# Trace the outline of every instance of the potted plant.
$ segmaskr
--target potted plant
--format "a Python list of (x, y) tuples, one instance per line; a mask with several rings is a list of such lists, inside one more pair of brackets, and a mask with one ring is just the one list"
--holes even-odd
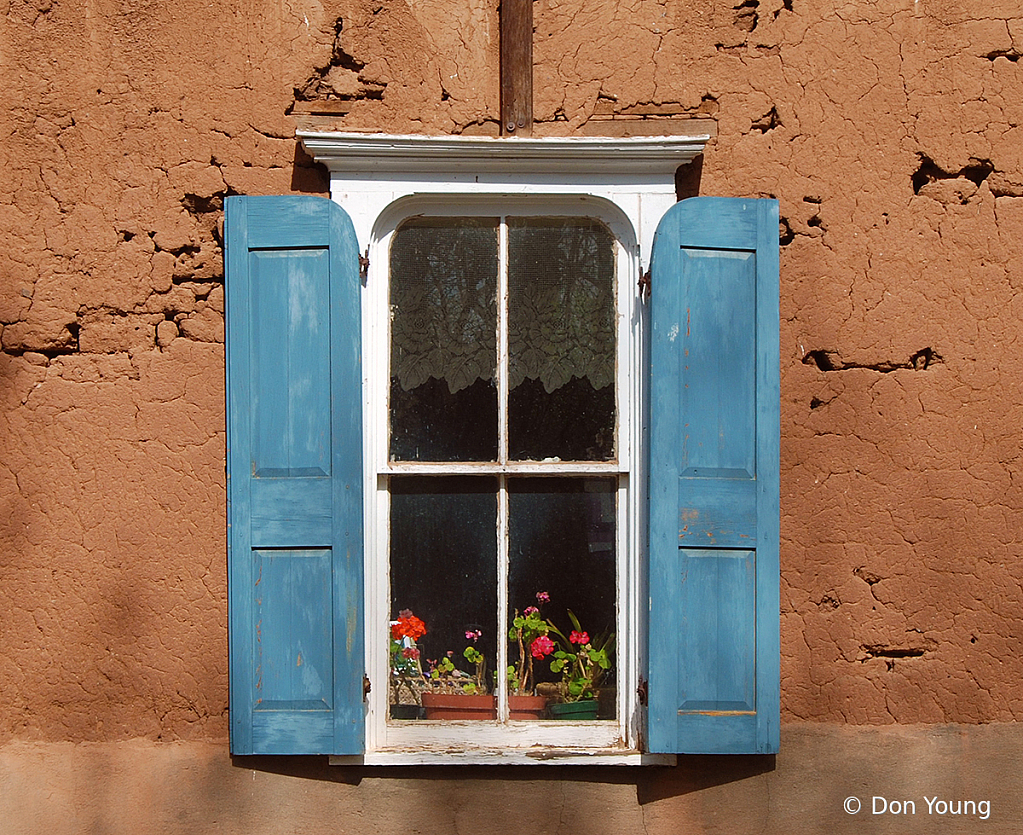
[(390, 624), (389, 656), (390, 660), (390, 687), (389, 710), (392, 719), (416, 719), (422, 717), (422, 695), (427, 683), (422, 668), (417, 640), (427, 632), (425, 623), (408, 609), (399, 611), (399, 618)]
[(453, 660), (455, 653), (450, 651), (438, 661), (429, 661), (430, 671), (427, 688), (422, 695), (422, 703), (426, 710), (426, 719), (481, 720), (496, 719), (497, 715), (494, 696), (488, 694), (486, 683), (486, 658), (475, 646), (482, 634), (480, 629), (468, 629), (465, 633), (466, 639), (471, 642), (461, 654), (474, 667), (471, 674), (457, 668)]
[(543, 618), (539, 607), (550, 600), (548, 592), (541, 591), (536, 594), (537, 606), (529, 606), (521, 613), (516, 609), (509, 633), (509, 640), (518, 647), (519, 660), (517, 664), (509, 665), (507, 672), (509, 691), (509, 718), (513, 720), (527, 720), (542, 718), (547, 698), (534, 693), (533, 659), (542, 659), (554, 649), (553, 643), (548, 636), (549, 625)]
[(614, 633), (607, 633), (592, 639), (583, 628), (572, 610), (567, 611), (573, 628), (567, 638), (553, 623), (548, 622), (549, 634), (554, 634), (561, 646), (549, 653), (553, 659), (550, 664), (551, 671), (561, 675), (558, 691), (561, 701), (548, 706), (551, 718), (567, 720), (591, 720), (596, 718), (598, 709), (597, 689), (611, 666), (611, 657), (614, 647)]

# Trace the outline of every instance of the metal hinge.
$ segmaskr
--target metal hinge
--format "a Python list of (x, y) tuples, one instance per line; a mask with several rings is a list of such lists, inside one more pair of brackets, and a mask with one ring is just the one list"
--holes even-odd
[(648, 685), (646, 680), (641, 677), (637, 688), (637, 695), (641, 705), (646, 706), (648, 698)]
[(359, 266), (360, 278), (365, 285), (366, 282), (370, 263), (368, 257), (369, 247), (367, 246), (364, 254), (358, 256)]

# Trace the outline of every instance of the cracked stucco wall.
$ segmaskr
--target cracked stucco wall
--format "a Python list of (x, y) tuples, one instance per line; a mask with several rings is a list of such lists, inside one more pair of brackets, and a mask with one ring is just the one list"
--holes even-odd
[[(1023, 719), (1020, 440), (1023, 254), (1023, 16), (1015, 0), (883, 0), (829, 4), (815, 0), (535, 0), (535, 134), (677, 132), (689, 117), (715, 120), (716, 133), (688, 187), (705, 194), (779, 197), (782, 217), (782, 718), (841, 723), (984, 722)], [(497, 0), (302, 0), (286, 3), (4, 0), (0, 44), (4, 102), (0, 114), (0, 532), (1, 740), (225, 739), (227, 693), (224, 507), (222, 202), (231, 193), (326, 192), (326, 173), (295, 148), (294, 129), (304, 119), (348, 130), (495, 134), (498, 126)]]

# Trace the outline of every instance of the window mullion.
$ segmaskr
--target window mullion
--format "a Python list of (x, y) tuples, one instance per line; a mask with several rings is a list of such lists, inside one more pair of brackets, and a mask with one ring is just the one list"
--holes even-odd
[(504, 722), (508, 716), (507, 677), (506, 673), (508, 662), (508, 643), (505, 639), (508, 621), (508, 584), (509, 562), (508, 535), (508, 509), (507, 476), (503, 474), (499, 475), (498, 497), (498, 578), (497, 647), (495, 693), (497, 699), (498, 719)]
[[(508, 513), (507, 476), (503, 473), (499, 476), (498, 515), (498, 578), (497, 647), (495, 693), (497, 700), (499, 720), (506, 721), (508, 714), (507, 683), (507, 641), (502, 640), (508, 621)], [(499, 228), (499, 263), (497, 295), (497, 321), (498, 327), (497, 344), (498, 410), (499, 418), (498, 455), (499, 465), (505, 465), (508, 460), (508, 337), (507, 314), (508, 292), (508, 236), (507, 217), (501, 216)]]
[(499, 427), (498, 428), (498, 462), (505, 465), (508, 459), (508, 393), (509, 371), (507, 311), (508, 301), (508, 234), (507, 217), (501, 216), (499, 228), (499, 264), (497, 288), (497, 374)]

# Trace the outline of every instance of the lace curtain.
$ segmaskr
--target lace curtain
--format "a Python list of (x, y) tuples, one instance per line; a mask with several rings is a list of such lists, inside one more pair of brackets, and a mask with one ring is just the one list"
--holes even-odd
[(574, 378), (588, 379), (595, 390), (613, 384), (615, 352), (612, 237), (606, 228), (591, 220), (568, 218), (522, 218), (509, 221), (509, 294), (508, 333), (510, 386), (513, 390), (527, 378), (539, 380), (549, 394)]
[[(539, 380), (549, 394), (574, 378), (587, 379), (595, 390), (613, 384), (615, 371), (614, 272), (613, 239), (607, 229), (594, 221), (571, 218), (515, 218), (509, 220), (509, 279), (508, 334), (510, 386), (513, 390), (527, 378)], [(433, 377), (445, 381), (451, 394), (496, 375), (496, 293), (498, 262), (497, 220), (454, 217), (450, 219), (417, 219), (399, 229), (392, 246), (392, 374), (404, 390), (411, 390)]]
[(452, 394), (468, 387), (478, 379), (489, 380), (495, 377), (496, 351), (496, 297), (498, 262), (497, 219), (451, 218), (417, 218), (403, 225), (394, 236), (391, 255), (391, 373), (407, 392), (434, 378), (444, 380)]

